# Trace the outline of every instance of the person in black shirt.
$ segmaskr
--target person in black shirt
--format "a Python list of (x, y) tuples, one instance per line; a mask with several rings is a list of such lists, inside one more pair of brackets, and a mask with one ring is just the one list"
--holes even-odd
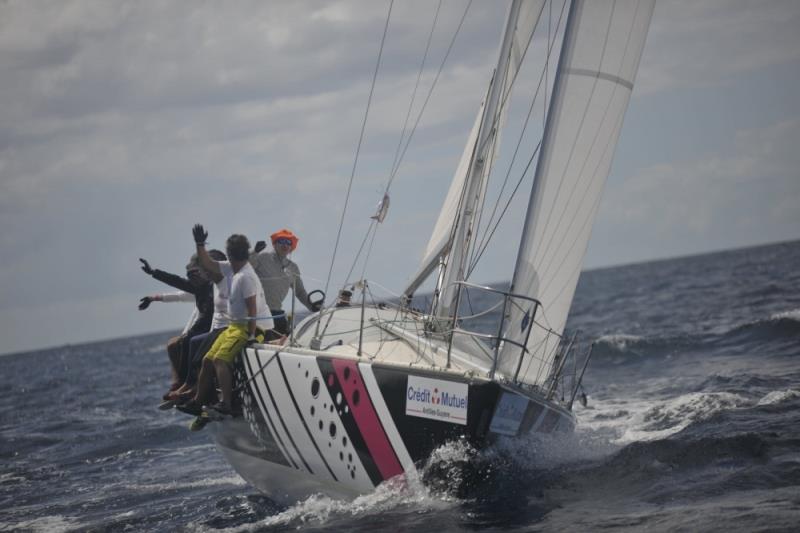
[[(183, 335), (177, 338), (176, 343), (167, 349), (171, 365), (172, 375), (172, 384), (169, 391), (164, 395), (164, 400), (170, 392), (178, 388), (187, 374), (188, 366), (189, 341), (194, 336), (209, 332), (214, 312), (213, 287), (210, 277), (200, 266), (196, 255), (193, 255), (186, 267), (186, 278), (157, 269), (152, 269), (145, 259), (140, 258), (142, 269), (145, 273), (166, 284), (193, 295), (195, 299), (196, 309), (195, 319)], [(156, 301), (153, 297), (147, 296), (140, 300), (139, 310), (145, 310), (152, 301)]]

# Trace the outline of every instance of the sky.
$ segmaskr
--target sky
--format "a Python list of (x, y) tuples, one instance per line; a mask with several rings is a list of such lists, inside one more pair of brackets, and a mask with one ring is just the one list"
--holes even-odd
[[(342, 285), (388, 180), (438, 3), (430, 1), (398, 1), (393, 6), (371, 102), (369, 96), (390, 3), (368, 0), (333, 2), (43, 1), (1, 0), (0, 5), (0, 225), (0, 354), (181, 328), (192, 310), (189, 305), (155, 303), (146, 311), (136, 310), (141, 296), (171, 290), (140, 272), (138, 258), (146, 258), (154, 267), (180, 274), (194, 249), (190, 227), (203, 222), (211, 245), (222, 248), (229, 233), (244, 233), (254, 242), (285, 226), (301, 237), (294, 256), (309, 289), (325, 288), (344, 204), (348, 206), (330, 285)], [(800, 4), (794, 1), (664, 0), (657, 3), (635, 87), (586, 258), (586, 269), (800, 238)], [(473, 2), (438, 78), (437, 73), (468, 1), (443, 0), (411, 115), (412, 125), (431, 86), (436, 83), (390, 189), (391, 207), (364, 262), (354, 268), (387, 294), (398, 294), (418, 266), (495, 61), (508, 2)], [(510, 279), (522, 201), (514, 202), (500, 239), (474, 281), (490, 282)], [(516, 91), (522, 94), (534, 76), (533, 70), (522, 73)], [(368, 100), (371, 104), (357, 162), (355, 158)], [(541, 34), (531, 43), (531, 58), (544, 48)], [(551, 27), (556, 28), (561, 1), (553, 3)], [(514, 145), (514, 134), (503, 135), (509, 147)], [(510, 128), (520, 115), (511, 111)], [(351, 174), (353, 191), (345, 201)]]

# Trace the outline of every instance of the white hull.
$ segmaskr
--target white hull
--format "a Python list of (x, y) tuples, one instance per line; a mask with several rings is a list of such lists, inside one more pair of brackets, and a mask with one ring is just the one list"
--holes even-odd
[[(571, 431), (575, 420), (570, 411), (532, 391), (524, 391), (486, 378), (473, 367), (487, 362), (463, 352), (459, 364), (452, 359), (450, 370), (444, 367), (446, 352), (440, 348), (410, 349), (410, 341), (376, 323), (392, 313), (394, 324), (403, 323), (396, 311), (375, 307), (364, 310), (369, 326), (363, 333), (347, 326), (362, 310), (353, 308), (334, 311), (323, 340), (327, 350), (263, 345), (244, 350), (239, 375), (244, 418), (211, 425), (219, 449), (245, 480), (278, 502), (293, 502), (318, 492), (335, 498), (349, 498), (372, 491), (379, 483), (397, 476), (417, 476), (417, 469), (439, 445), (463, 438), (478, 448), (491, 444), (500, 435), (519, 435), (535, 432)], [(308, 339), (315, 328), (316, 315), (298, 327), (298, 342)], [(360, 340), (362, 356), (355, 354)]]

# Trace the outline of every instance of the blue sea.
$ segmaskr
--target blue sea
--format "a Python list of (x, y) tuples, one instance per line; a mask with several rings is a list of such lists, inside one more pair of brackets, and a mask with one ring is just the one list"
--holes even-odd
[(458, 442), (440, 449), (423, 469), (425, 484), (412, 487), (381, 486), (373, 493), (348, 502), (313, 496), (288, 508), (271, 501), (244, 483), (218, 454), (207, 433), (190, 433), (186, 415), (155, 410), (168, 381), (164, 344), (171, 332), (0, 357), (0, 531), (469, 531), (480, 530), (525, 531), (797, 531), (800, 523), (800, 241), (584, 272), (580, 281), (567, 329), (581, 330), (581, 351), (595, 345), (584, 383), (589, 406), (575, 405), (579, 424), (574, 435), (503, 441), (479, 453)]

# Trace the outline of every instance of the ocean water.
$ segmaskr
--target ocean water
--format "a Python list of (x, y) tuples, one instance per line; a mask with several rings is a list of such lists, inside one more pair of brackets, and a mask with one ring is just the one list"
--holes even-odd
[(800, 517), (800, 241), (719, 253), (584, 272), (580, 281), (568, 328), (581, 330), (582, 350), (594, 343), (593, 356), (584, 382), (589, 406), (576, 405), (579, 426), (573, 435), (546, 438), (510, 439), (479, 453), (458, 442), (441, 448), (423, 468), (425, 484), (409, 487), (388, 485), (348, 503), (317, 496), (287, 507), (276, 504), (244, 483), (218, 454), (208, 434), (190, 432), (186, 415), (155, 410), (167, 382), (165, 333), (0, 357), (0, 531), (438, 531), (589, 531), (797, 531)]

